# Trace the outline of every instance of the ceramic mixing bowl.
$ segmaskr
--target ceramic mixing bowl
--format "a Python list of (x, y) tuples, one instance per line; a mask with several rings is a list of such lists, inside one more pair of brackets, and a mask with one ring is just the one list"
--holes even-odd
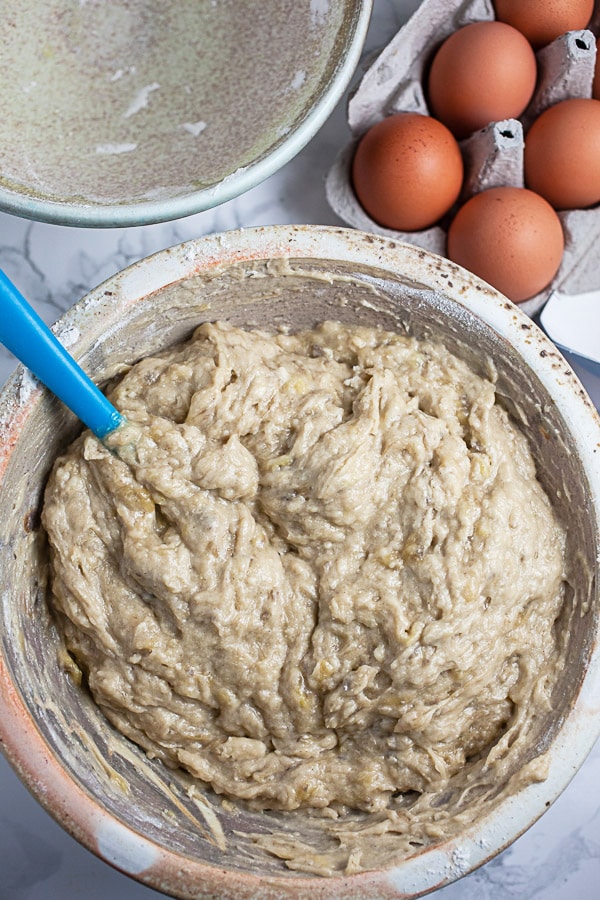
[(246, 0), (149, 0), (111, 1), (51, 0), (43, 3), (26, 0), (11, 4), (5, 16), (0, 62), (10, 77), (3, 79), (2, 126), (0, 133), (0, 210), (35, 219), (78, 226), (122, 226), (164, 221), (211, 208), (256, 185), (294, 156), (323, 124), (344, 91), (358, 62), (369, 20), (373, 0)]
[(548, 778), (520, 788), (518, 778), (501, 783), (475, 823), (450, 840), (420, 850), (404, 862), (379, 871), (330, 878), (298, 874), (253, 844), (250, 835), (272, 827), (310, 841), (316, 822), (302, 815), (250, 812), (230, 803), (223, 805), (209, 790), (190, 791), (185, 776), (168, 772), (109, 726), (80, 683), (64, 669), (67, 659), (47, 608), (45, 548), (39, 517), (41, 495), (52, 461), (80, 427), (62, 406), (20, 368), (0, 394), (0, 738), (7, 757), (31, 792), (70, 833), (109, 864), (149, 885), (179, 898), (294, 898), (298, 900), (415, 897), (459, 877), (498, 853), (538, 818), (566, 786), (600, 733), (599, 557), (600, 543), (600, 426), (596, 412), (570, 369), (554, 347), (518, 309), (477, 279), (445, 260), (413, 247), (343, 228), (277, 227), (216, 235), (163, 251), (128, 268), (92, 292), (62, 318), (56, 330), (82, 364), (101, 383), (138, 358), (181, 339), (199, 322), (218, 319), (249, 326), (310, 326), (327, 317), (437, 337), (479, 369), (492, 357), (498, 370), (497, 395), (526, 429), (542, 481), (567, 529), (574, 581), (564, 609), (569, 662), (559, 676), (550, 708), (531, 728), (531, 741), (516, 762), (514, 774), (540, 752), (546, 755)]

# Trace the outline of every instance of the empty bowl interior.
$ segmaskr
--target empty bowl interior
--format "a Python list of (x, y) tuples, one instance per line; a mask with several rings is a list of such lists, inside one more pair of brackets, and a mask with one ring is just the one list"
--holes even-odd
[[(498, 395), (526, 430), (542, 482), (563, 522), (568, 523), (568, 551), (573, 589), (568, 595), (559, 629), (568, 643), (568, 663), (555, 686), (552, 710), (534, 724), (530, 745), (485, 804), (483, 814), (500, 804), (508, 791), (508, 777), (540, 752), (546, 750), (575, 702), (598, 630), (595, 576), (598, 530), (587, 477), (577, 446), (548, 390), (509, 342), (466, 307), (425, 284), (373, 267), (325, 259), (291, 259), (277, 264), (258, 258), (178, 280), (125, 307), (106, 295), (100, 315), (91, 315), (73, 351), (98, 382), (105, 382), (133, 361), (185, 338), (199, 322), (218, 319), (245, 326), (302, 328), (326, 319), (379, 326), (441, 341), (484, 374), (496, 366)], [(82, 789), (121, 822), (168, 851), (221, 870), (277, 877), (290, 885), (302, 876), (288, 870), (282, 861), (258, 848), (251, 836), (271, 831), (297, 835), (317, 847), (322, 839), (319, 821), (297, 813), (256, 813), (222, 801), (181, 774), (168, 771), (108, 726), (84, 688), (65, 672), (66, 657), (47, 605), (46, 550), (39, 520), (42, 492), (52, 462), (80, 427), (58, 401), (41, 390), (20, 370), (5, 389), (3, 412), (12, 409), (27, 392), (33, 392), (8, 461), (1, 489), (0, 548), (0, 581), (2, 596), (2, 654), (11, 677), (51, 755), (57, 757)], [(44, 802), (43, 792), (29, 773), (25, 778)], [(76, 831), (67, 815), (60, 816), (63, 825)], [(455, 803), (451, 790), (444, 802)]]
[(27, 1), (12, 7), (5, 29), (1, 61), (11, 76), (4, 85), (3, 126), (0, 136), (0, 208), (53, 221), (69, 220), (68, 206), (76, 224), (129, 224), (127, 214), (140, 222), (168, 218), (211, 207), (257, 182), (297, 152), (321, 123), (343, 90), (359, 57), (371, 4), (352, 0), (337, 3), (291, 0), (240, 5), (233, 0), (185, 0), (181, 2), (60, 2), (36, 3)]

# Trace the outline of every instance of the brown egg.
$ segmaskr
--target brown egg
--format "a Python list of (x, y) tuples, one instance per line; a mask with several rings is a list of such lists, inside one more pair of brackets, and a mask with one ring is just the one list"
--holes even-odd
[(499, 186), (476, 194), (461, 207), (450, 226), (448, 233), (447, 254), (449, 258), (480, 277), (516, 303), (529, 299), (545, 288), (553, 279), (560, 265), (564, 247), (564, 238), (561, 223), (555, 211), (542, 197), (526, 189)]
[(596, 45), (597, 49), (595, 66), (593, 82), (592, 89), (592, 97), (596, 99), (600, 100), (600, 59), (598, 51), (599, 49), (597, 41)]
[(585, 208), (600, 202), (600, 100), (581, 98), (565, 100), (545, 110), (534, 122), (526, 135), (524, 156), (525, 180), (528, 187), (545, 197), (557, 209)]
[(547, 44), (568, 31), (584, 29), (588, 24), (593, 12), (594, 0), (494, 0), (495, 11), (497, 20), (509, 24), (520, 31), (529, 40), (533, 47), (538, 48)]
[(430, 109), (434, 115), (447, 125), (458, 138), (462, 138), (494, 121), (518, 117), (529, 103), (535, 87), (537, 72), (535, 56), (529, 43), (519, 31), (501, 22), (489, 21), (470, 24), (456, 31), (441, 45), (432, 62), (428, 80), (428, 94)]
[(433, 118), (413, 113), (400, 113), (388, 117), (372, 127), (360, 140), (353, 160), (352, 181), (359, 201), (369, 216), (382, 226), (399, 231), (414, 231), (424, 229), (434, 224), (450, 209), (457, 199), (462, 185), (463, 173), (463, 161), (457, 142), (445, 126)]

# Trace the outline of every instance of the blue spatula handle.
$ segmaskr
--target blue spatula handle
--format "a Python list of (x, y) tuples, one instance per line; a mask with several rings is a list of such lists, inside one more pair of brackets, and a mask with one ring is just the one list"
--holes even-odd
[(0, 341), (89, 427), (96, 436), (102, 439), (122, 424), (123, 418), (116, 408), (111, 404), (65, 349), (4, 273), (0, 269)]

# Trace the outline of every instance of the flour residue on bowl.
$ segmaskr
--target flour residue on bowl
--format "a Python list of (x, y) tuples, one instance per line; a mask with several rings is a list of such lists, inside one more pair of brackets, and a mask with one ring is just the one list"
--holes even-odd
[(123, 114), (123, 118), (127, 119), (141, 110), (147, 107), (152, 93), (160, 89), (160, 85), (157, 81), (141, 88), (130, 104), (127, 109)]
[(194, 136), (197, 137), (207, 128), (207, 124), (204, 120), (200, 120), (196, 122), (187, 122), (183, 123), (181, 127)]
[(137, 143), (125, 143), (123, 144), (101, 144), (96, 146), (96, 153), (103, 155), (117, 155), (134, 151), (137, 147)]

